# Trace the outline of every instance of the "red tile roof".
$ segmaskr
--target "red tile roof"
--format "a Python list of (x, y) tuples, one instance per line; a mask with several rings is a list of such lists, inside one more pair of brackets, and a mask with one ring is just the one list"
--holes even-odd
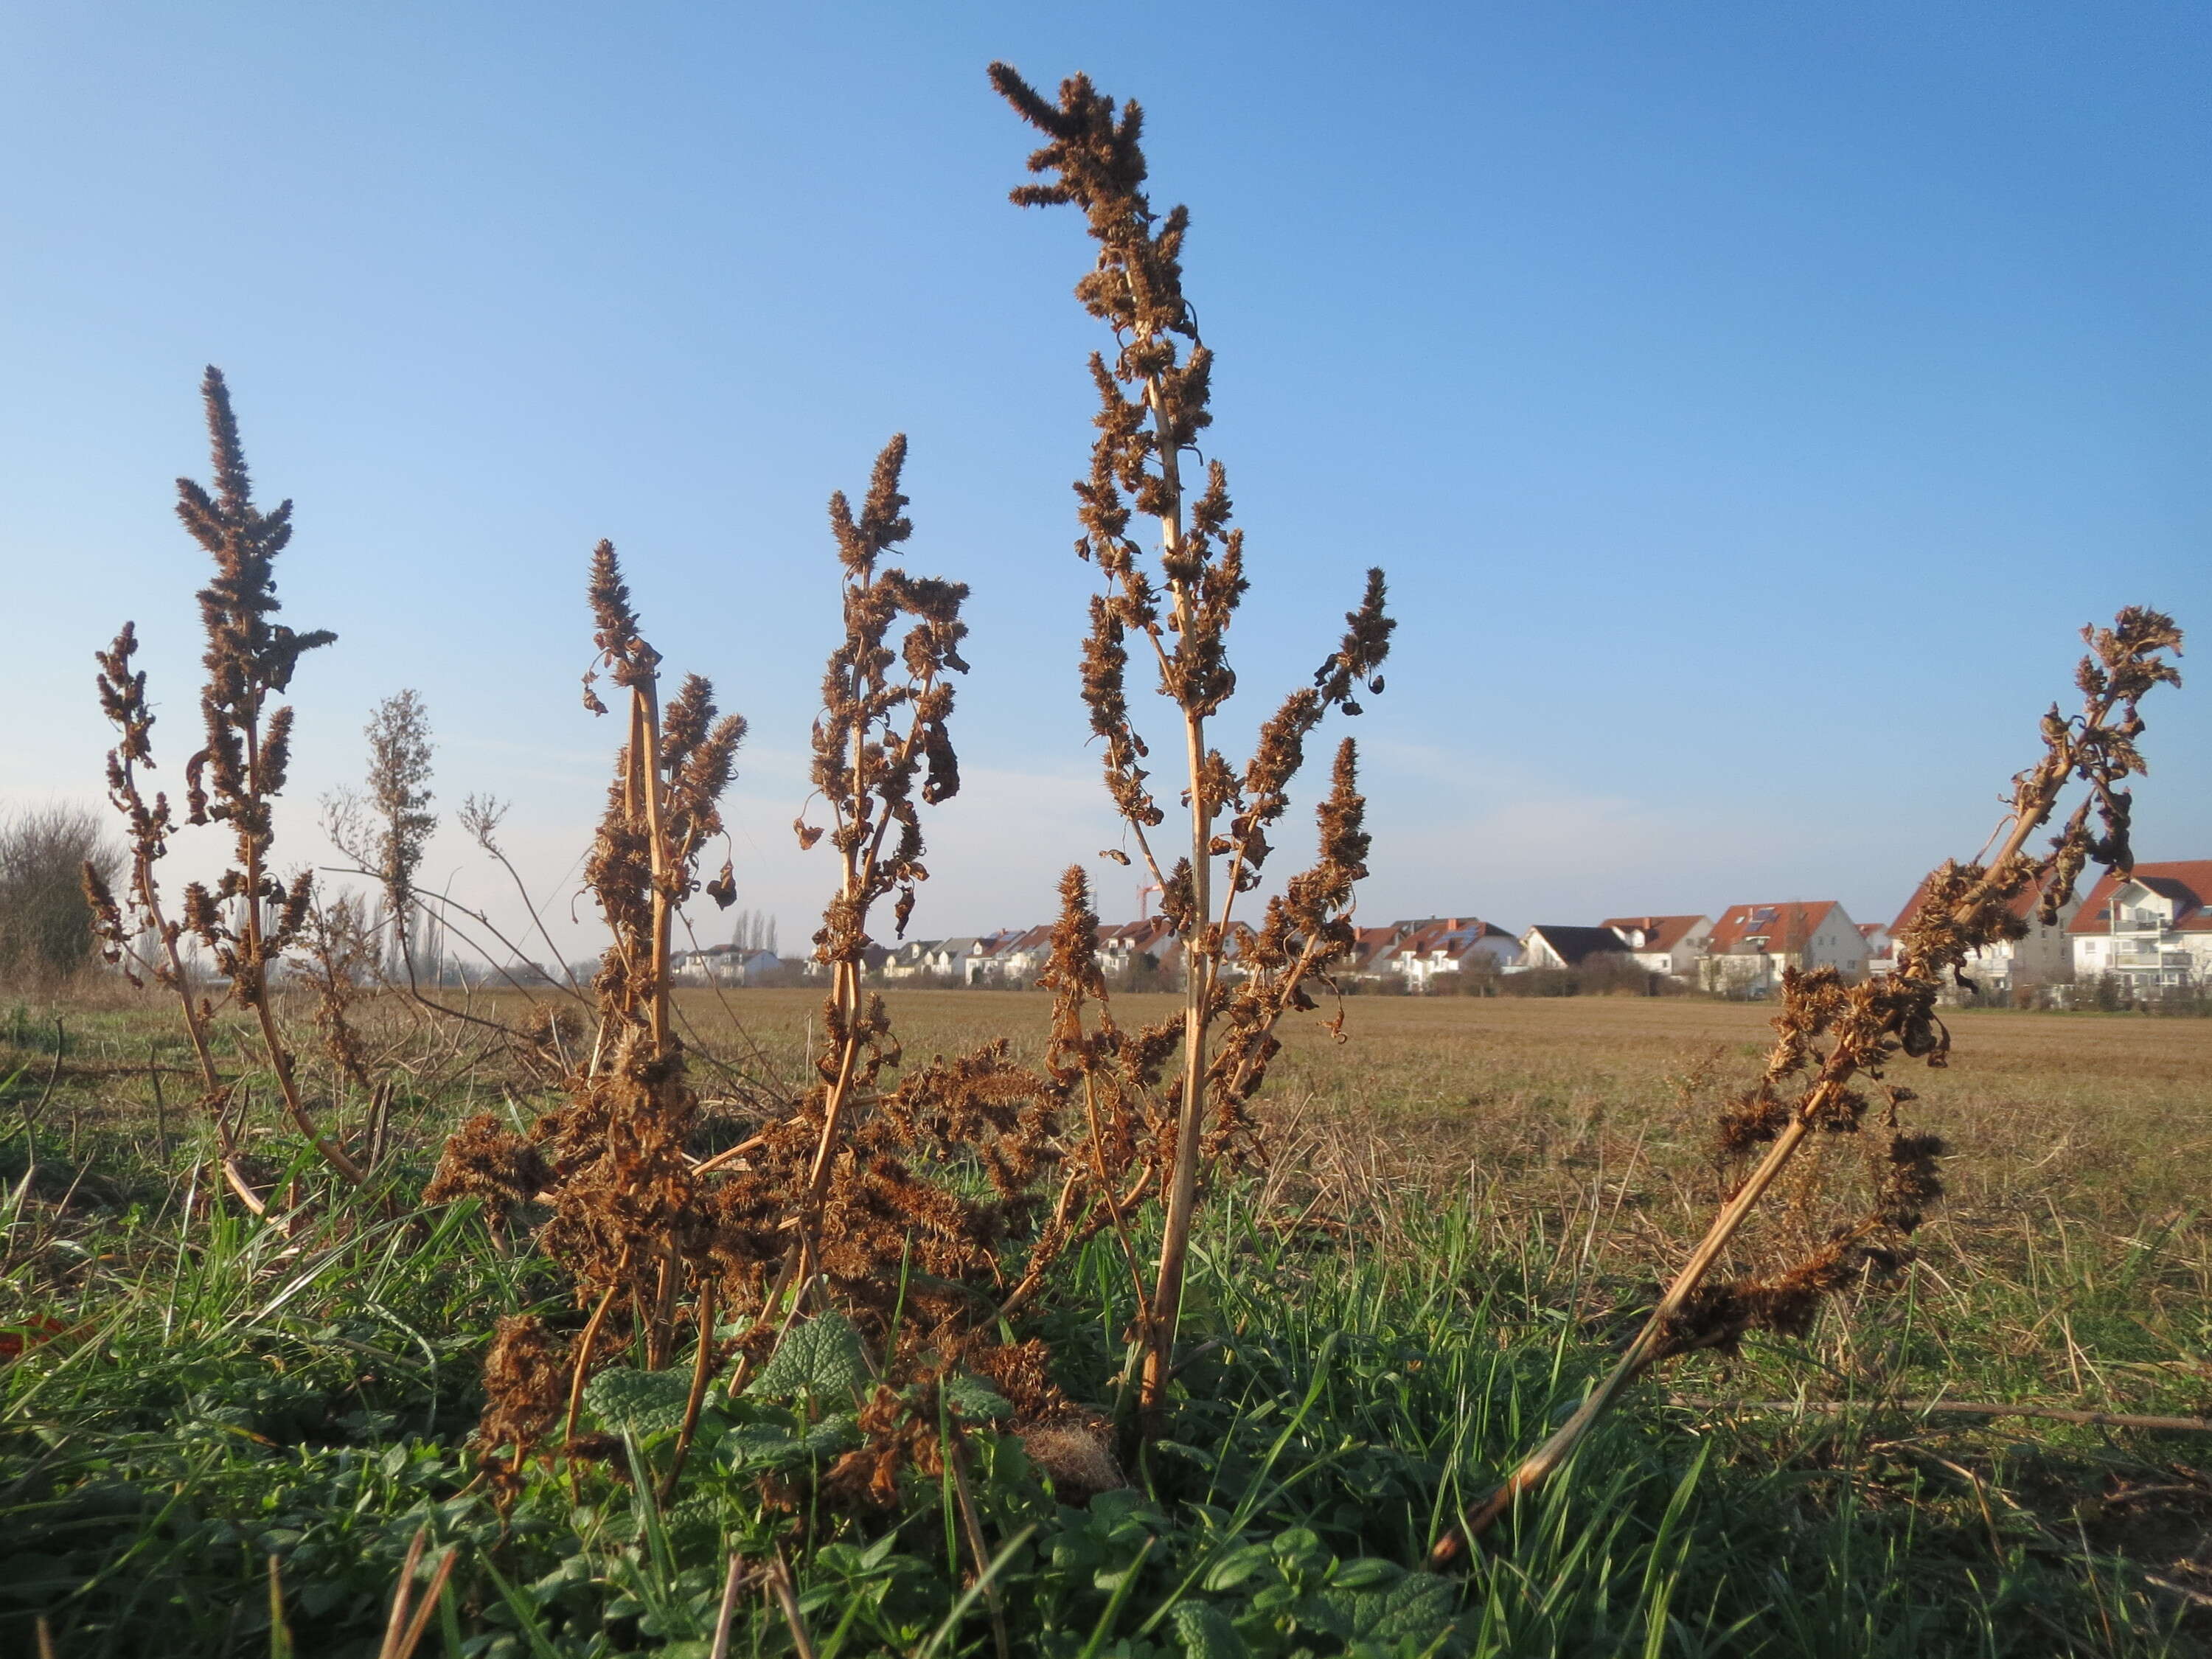
[(1173, 933), (1171, 924), (1164, 917), (1154, 916), (1131, 922), (1102, 927), (1099, 930), (1100, 945), (1109, 950), (1146, 951)]
[(1355, 928), (1355, 945), (1346, 959), (1347, 965), (1354, 970), (1363, 970), (1389, 954), (1400, 938), (1398, 928), (1386, 926)]
[[(2132, 878), (2173, 903), (2175, 931), (2212, 932), (2212, 859), (2136, 864)], [(2100, 933), (2111, 930), (2110, 903), (2121, 882), (2112, 872), (2106, 872), (2091, 890), (2067, 929), (2073, 933)]]
[(1763, 948), (1745, 944), (1751, 938), (1765, 938), (1765, 950), (1778, 955), (1790, 951), (1792, 940), (1808, 940), (1838, 905), (1838, 901), (1823, 901), (1796, 903), (1732, 906), (1718, 920), (1707, 939), (1708, 949), (1714, 953), (1746, 954)]

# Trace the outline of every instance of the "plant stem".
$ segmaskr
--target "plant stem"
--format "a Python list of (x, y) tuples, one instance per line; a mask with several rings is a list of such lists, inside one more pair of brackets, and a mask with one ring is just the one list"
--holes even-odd
[[(1200, 1146), (1204, 1118), (1211, 996), (1217, 940), (1210, 948), (1212, 805), (1205, 788), (1205, 717), (1198, 708), (1185, 704), (1184, 721), (1191, 817), (1190, 902), (1185, 935), (1186, 995), (1182, 1086), (1174, 1163), (1168, 1183), (1158, 1274), (1145, 1328), (1146, 1348), (1140, 1392), (1141, 1413), (1154, 1419), (1164, 1406), (1196, 1199)], [(1166, 389), (1157, 375), (1148, 378), (1146, 388), (1165, 498), (1159, 517), (1164, 554), (1172, 565), (1182, 550), (1180, 459), (1170, 441)], [(1198, 596), (1188, 580), (1173, 584), (1175, 614), (1182, 653), (1191, 650), (1198, 635)]]
[(672, 1501), (696, 1433), (713, 1368), (714, 1346), (715, 1279), (707, 1276), (702, 1285), (696, 1312), (698, 1346), (684, 1418), (673, 1451), (670, 1470), (659, 1491), (659, 1503), (665, 1507)]
[(657, 678), (649, 669), (640, 684), (633, 687), (633, 750), (648, 837), (652, 886), (649, 1028), (656, 1061), (665, 1058), (670, 1040), (669, 979), (672, 922), (669, 851), (665, 841), (661, 788)]
[(1481, 1536), (1524, 1492), (1540, 1484), (1564, 1462), (1624, 1390), (1656, 1358), (1668, 1328), (1812, 1129), (1814, 1102), (1825, 1100), (1830, 1091), (1826, 1080), (1778, 1135), (1764, 1158), (1715, 1219), (1703, 1240), (1614, 1367), (1559, 1430), (1435, 1546), (1430, 1557), (1432, 1566), (1443, 1566), (1456, 1559), (1470, 1541)]
[[(367, 1172), (332, 1139), (324, 1134), (307, 1109), (274, 1018), (268, 978), (269, 962), (262, 914), (264, 831), (258, 823), (249, 825), (240, 836), (245, 869), (243, 963), (246, 971), (241, 982), (255, 1013), (288, 1115), (330, 1164), (355, 1188), (367, 1184)], [(261, 769), (258, 701), (245, 726), (247, 798), (257, 812), (267, 811)]]

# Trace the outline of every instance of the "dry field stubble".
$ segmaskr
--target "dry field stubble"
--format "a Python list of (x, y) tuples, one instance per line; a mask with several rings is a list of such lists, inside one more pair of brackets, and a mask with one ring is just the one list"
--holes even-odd
[[(1710, 1169), (1711, 1100), (1753, 1079), (1771, 1036), (1765, 1006), (1689, 998), (1418, 999), (1348, 998), (1342, 1042), (1312, 1018), (1290, 1024), (1270, 1081), (1276, 1137), (1328, 1133), (1395, 1181), (1473, 1182), (1507, 1204), (1589, 1189), (1599, 1170), (1609, 1191), (1643, 1194)], [(2156, 1212), (2201, 1202), (2212, 1179), (2212, 1021), (1954, 1009), (1945, 1016), (1956, 1043), (1953, 1064), (1940, 1071), (1903, 1061), (1891, 1073), (1921, 1095), (1920, 1116), (1954, 1146), (1945, 1172), (1952, 1221), (2055, 1206), (2083, 1220)], [(893, 989), (887, 993), (909, 1062), (1009, 1030), (1042, 1053), (1050, 1002), (1043, 994)], [(692, 1030), (726, 1057), (757, 1049), (779, 1067), (795, 1072), (818, 1015), (819, 993), (799, 989), (682, 994)], [(1114, 1006), (1126, 1023), (1154, 1019), (1179, 1004), (1171, 995), (1121, 995)]]
[[(1946, 1396), (2149, 1413), (2212, 1413), (2212, 1021), (1956, 1009), (1954, 1063), (1942, 1071), (1903, 1062), (1890, 1075), (1917, 1092), (1915, 1121), (1945, 1139), (1947, 1200), (1918, 1236), (1919, 1258), (1903, 1287), (1869, 1288), (1851, 1317), (1828, 1317), (1808, 1349), (1686, 1360), (1674, 1378), (1685, 1392), (1825, 1398)], [(1606, 1329), (1680, 1259), (1705, 1224), (1723, 1179), (1712, 1152), (1717, 1102), (1756, 1077), (1771, 1035), (1767, 1006), (1686, 998), (1347, 999), (1342, 1042), (1314, 1018), (1290, 1025), (1270, 1079), (1268, 1158), (1259, 1178), (1284, 1212), (1378, 1252), (1416, 1251), (1441, 1212), (1461, 1207), (1477, 1234), (1528, 1261), (1533, 1287)], [(801, 989), (685, 994), (692, 1029), (717, 1050), (795, 1076), (817, 1016), (818, 995)], [(892, 1011), (909, 1063), (1011, 1030), (1041, 1051), (1050, 1003), (1042, 994), (894, 990)], [(1743, 1265), (1821, 1225), (1826, 1211), (1784, 1203), (1748, 1235), (1738, 1255)], [(1154, 1019), (1176, 1005), (1170, 995), (1123, 995), (1115, 1004), (1124, 1020)]]

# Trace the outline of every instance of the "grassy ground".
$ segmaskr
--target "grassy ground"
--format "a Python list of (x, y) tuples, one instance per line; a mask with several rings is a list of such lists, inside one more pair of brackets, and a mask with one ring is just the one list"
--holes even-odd
[[(1894, 1403), (1948, 1398), (2185, 1416), (2212, 1413), (2212, 1021), (1961, 1012), (1952, 1069), (1913, 1073), (1914, 1117), (1952, 1141), (1951, 1194), (1905, 1280), (1832, 1309), (1808, 1340), (1687, 1359), (1655, 1380), (1492, 1555), (1450, 1581), (1417, 1570), (1435, 1528), (1571, 1406), (1712, 1204), (1712, 1109), (1757, 1068), (1764, 1011), (1687, 1000), (1352, 1000), (1343, 1044), (1303, 1028), (1273, 1073), (1270, 1156), (1206, 1217), (1174, 1427), (1140, 1486), (1089, 1498), (1013, 1437), (981, 1437), (976, 1479), (1009, 1650), (1058, 1654), (2186, 1654), (2212, 1650), (2212, 1437), (1932, 1414)], [(173, 1023), (153, 1010), (31, 1001), (0, 1014), (0, 1172), (9, 1182), (0, 1322), (0, 1650), (24, 1644), (43, 1613), (61, 1655), (276, 1652), (371, 1654), (410, 1540), (422, 1526), (461, 1553), (423, 1650), (463, 1654), (705, 1653), (726, 1553), (791, 1556), (799, 1616), (818, 1652), (994, 1652), (989, 1597), (974, 1595), (949, 1492), (927, 1483), (888, 1516), (835, 1517), (807, 1494), (842, 1419), (800, 1381), (728, 1403), (666, 1512), (614, 1471), (537, 1485), (505, 1516), (473, 1487), (464, 1453), (483, 1343), (495, 1316), (542, 1304), (547, 1283), (464, 1211), (423, 1213), (414, 1202), (443, 1128), (467, 1109), (531, 1109), (538, 1085), (520, 1058), (462, 1026), (418, 1032), (393, 1007), (368, 1021), (407, 1079), (386, 1191), (341, 1203), (283, 1136), (258, 1146), (265, 1174), (317, 1199), (282, 1227), (209, 1205), (179, 1076)], [(812, 996), (687, 994), (704, 1091), (731, 1103), (796, 1079), (810, 1042)], [(1078, 1397), (1105, 1401), (1122, 1359), (1127, 1277), (1099, 1250), (1073, 1259), (1039, 1323)], [(892, 1001), (910, 1057), (1000, 1033), (1042, 1040), (1042, 998), (915, 992)], [(1744, 1243), (1746, 1267), (1820, 1229), (1832, 1199), (1807, 1188)], [(791, 1652), (791, 1624), (755, 1583), (744, 1591), (734, 1652)], [(650, 1407), (603, 1397), (593, 1410), (646, 1466), (665, 1453)]]

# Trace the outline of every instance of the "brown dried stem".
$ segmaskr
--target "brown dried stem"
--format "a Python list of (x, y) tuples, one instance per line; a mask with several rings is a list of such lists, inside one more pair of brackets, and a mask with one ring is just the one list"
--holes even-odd
[[(1831, 970), (1787, 970), (1777, 1040), (1760, 1084), (1723, 1121), (1723, 1136), (1741, 1146), (1769, 1141), (1765, 1155), (1729, 1198), (1626, 1351), (1567, 1421), (1434, 1547), (1431, 1564), (1446, 1565), (1563, 1465), (1630, 1384), (1660, 1359), (1700, 1346), (1729, 1346), (1753, 1323), (1802, 1329), (1822, 1296), (1875, 1254), (1863, 1245), (1880, 1234), (1909, 1235), (1941, 1189), (1932, 1169), (1933, 1138), (1892, 1136), (1893, 1191), (1881, 1195), (1875, 1216), (1839, 1235), (1802, 1267), (1778, 1277), (1710, 1287), (1705, 1280), (1761, 1200), (1814, 1131), (1854, 1132), (1866, 1104), (1849, 1086), (1862, 1073), (1876, 1079), (1896, 1055), (1945, 1065), (1950, 1042), (1934, 1011), (1946, 975), (1960, 979), (1973, 951), (2025, 931), (2013, 908), (2025, 893), (2039, 893), (2046, 916), (2065, 904), (2086, 862), (2130, 869), (2128, 776), (2147, 769), (2134, 744), (2143, 726), (2136, 705), (2152, 687), (2180, 679), (2166, 654), (2180, 651), (2181, 631), (2162, 613), (2130, 607), (2110, 630), (2082, 629), (2092, 648), (2076, 672), (2084, 711), (2069, 721), (2054, 707), (2041, 722), (2045, 756), (2014, 779), (2011, 805), (1988, 862), (1940, 866), (1900, 939), (1895, 973), (1845, 987)], [(2027, 841), (2051, 819), (2065, 787), (2078, 780), (2087, 796), (2039, 860), (2025, 855)], [(1778, 1097), (1790, 1079), (1811, 1072), (1794, 1103)], [(1890, 1088), (1891, 1118), (1909, 1091)], [(2102, 833), (2088, 828), (2093, 807)]]
[(665, 1505), (672, 1501), (699, 1424), (714, 1363), (715, 1280), (709, 1276), (702, 1283), (696, 1313), (697, 1343), (691, 1382), (668, 1473), (659, 1490), (659, 1501)]

